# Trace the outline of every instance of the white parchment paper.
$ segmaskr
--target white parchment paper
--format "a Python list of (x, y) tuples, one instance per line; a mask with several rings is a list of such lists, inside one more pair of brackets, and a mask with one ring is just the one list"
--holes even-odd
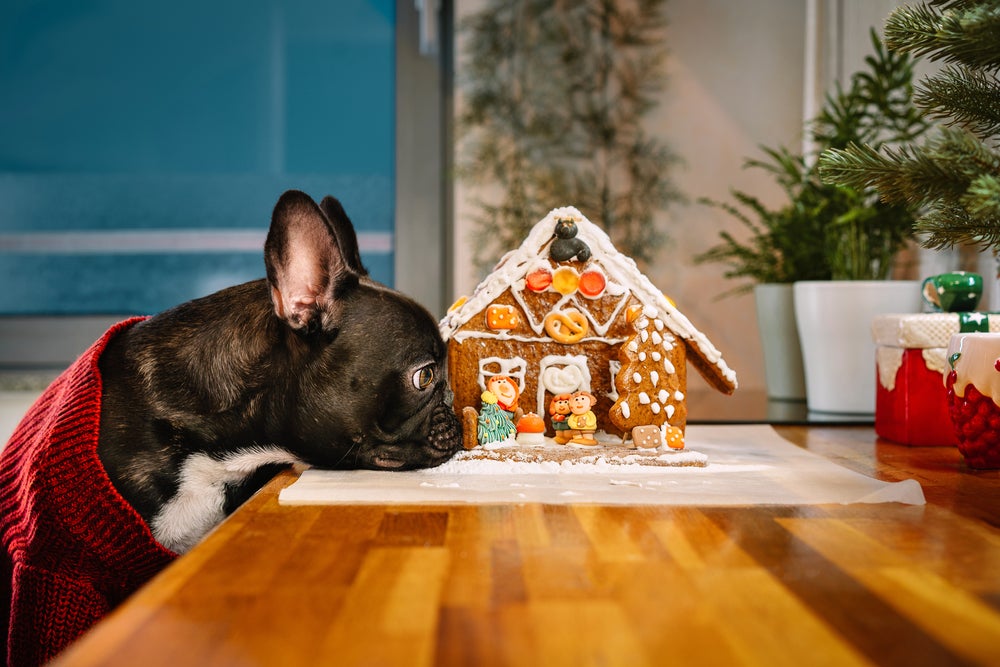
[(891, 484), (858, 474), (787, 442), (768, 425), (692, 425), (687, 427), (685, 455), (704, 454), (708, 462), (706, 467), (593, 466), (453, 460), (435, 469), (407, 472), (306, 470), (299, 479), (280, 493), (281, 504), (354, 504), (569, 503), (640, 505), (724, 505), (858, 503), (896, 502), (919, 505), (926, 503), (921, 487), (914, 479)]

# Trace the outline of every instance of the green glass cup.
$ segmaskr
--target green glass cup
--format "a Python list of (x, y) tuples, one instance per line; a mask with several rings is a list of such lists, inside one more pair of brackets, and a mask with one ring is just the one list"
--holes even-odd
[(983, 287), (983, 279), (981, 275), (973, 272), (957, 271), (930, 276), (923, 281), (923, 298), (937, 312), (971, 312), (976, 308), (982, 295)]

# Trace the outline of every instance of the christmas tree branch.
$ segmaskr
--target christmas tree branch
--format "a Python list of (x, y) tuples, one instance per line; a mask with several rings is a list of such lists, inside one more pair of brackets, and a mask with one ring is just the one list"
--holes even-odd
[(927, 78), (917, 89), (913, 102), (924, 109), (931, 118), (947, 120), (952, 119), (980, 137), (986, 137), (1000, 133), (1000, 100), (996, 93), (999, 82), (995, 74), (949, 65), (936, 74)]
[(938, 3), (930, 5), (904, 6), (898, 8), (888, 17), (885, 27), (885, 39), (887, 48), (947, 62), (958, 62), (970, 67), (994, 69), (1000, 67), (1000, 57), (995, 46), (1000, 42), (1000, 7), (996, 3), (966, 2), (962, 3)]

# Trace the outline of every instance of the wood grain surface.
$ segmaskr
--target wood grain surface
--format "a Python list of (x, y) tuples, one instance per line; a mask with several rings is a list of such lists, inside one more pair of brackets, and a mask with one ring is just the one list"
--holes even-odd
[(200, 545), (180, 559), (59, 658), (58, 665), (558, 665), (855, 665), (1000, 665), (1000, 472), (968, 470), (954, 448), (908, 448), (878, 440), (870, 427), (785, 427), (775, 429), (785, 438), (853, 470), (888, 481), (916, 478), (924, 488), (927, 506), (898, 505), (705, 507), (485, 506), (279, 506), (277, 492), (295, 479), (291, 472), (280, 475)]

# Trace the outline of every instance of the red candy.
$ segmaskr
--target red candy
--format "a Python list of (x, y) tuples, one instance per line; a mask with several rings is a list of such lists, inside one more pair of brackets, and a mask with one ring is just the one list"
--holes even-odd
[(580, 277), (579, 285), (578, 289), (580, 293), (589, 298), (595, 298), (599, 296), (603, 293), (606, 286), (606, 280), (604, 276), (600, 271), (592, 270), (586, 270)]
[(526, 284), (529, 289), (535, 292), (543, 292), (552, 284), (552, 273), (548, 270), (544, 268), (539, 268), (529, 273), (526, 277)]

